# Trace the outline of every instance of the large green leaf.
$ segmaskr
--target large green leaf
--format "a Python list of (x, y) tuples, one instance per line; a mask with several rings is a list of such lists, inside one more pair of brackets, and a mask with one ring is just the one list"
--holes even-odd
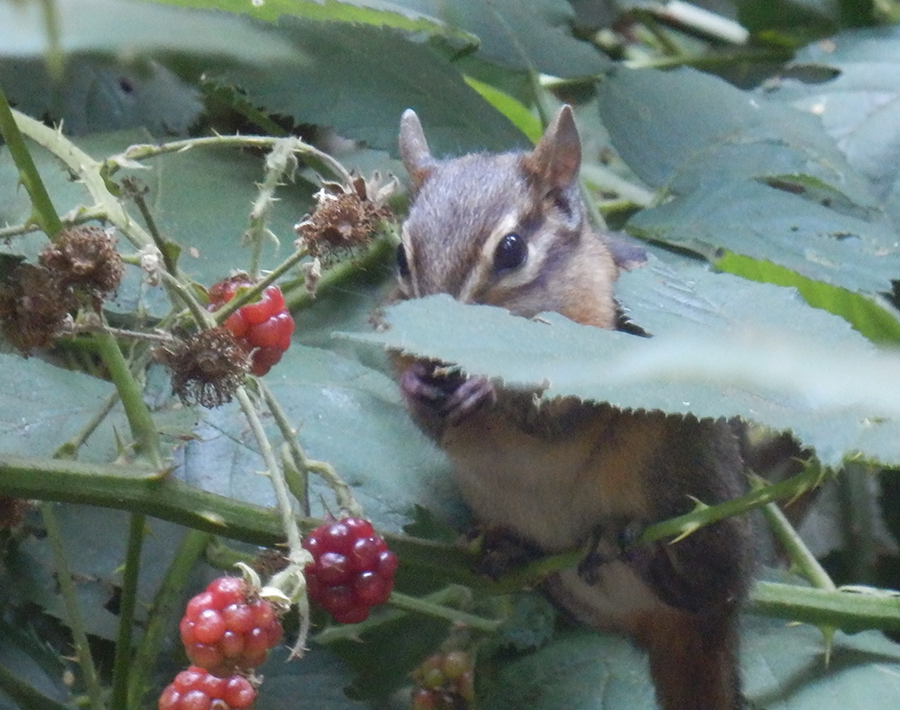
[[(900, 670), (900, 647), (874, 631), (850, 637), (839, 633), (827, 662), (819, 632), (811, 626), (791, 627), (776, 620), (748, 618), (743, 625), (742, 666), (744, 677), (744, 693), (752, 706), (788, 710), (817, 710), (824, 707), (889, 708), (900, 702), (900, 692), (894, 678)], [(551, 643), (536, 653), (524, 656), (506, 665), (495, 679), (496, 689), (484, 699), (486, 706), (498, 710), (527, 707), (537, 710), (553, 710), (564, 707), (571, 710), (651, 710), (656, 707), (645, 657), (624, 639), (580, 630), (573, 630), (557, 635)]]
[(228, 71), (210, 73), (220, 81), (237, 84), (245, 90), (248, 100), (270, 112), (292, 115), (297, 121), (334, 126), (342, 135), (364, 141), (373, 147), (395, 151), (400, 114), (408, 107), (416, 108), (428, 132), (429, 141), (436, 154), (474, 150), (498, 150), (527, 145), (527, 138), (465, 83), (461, 73), (447, 59), (428, 45), (398, 31), (336, 22), (304, 22), (284, 17), (277, 25), (260, 27), (274, 37), (292, 42), (292, 50), (283, 54), (277, 62), (246, 64)]
[(805, 306), (793, 290), (749, 282), (687, 265), (676, 271), (655, 262), (644, 268), (621, 276), (619, 295), (631, 318), (655, 335), (650, 340), (578, 325), (552, 313), (538, 322), (515, 318), (494, 307), (462, 305), (445, 296), (405, 302), (388, 310), (390, 328), (381, 333), (344, 336), (459, 365), (466, 372), (496, 378), (514, 386), (545, 388), (544, 397), (573, 396), (635, 409), (656, 409), (705, 417), (738, 416), (778, 429), (790, 429), (806, 444), (814, 447), (825, 464), (836, 465), (844, 458), (858, 453), (888, 463), (900, 463), (900, 397), (895, 396), (900, 384), (900, 361), (895, 354), (878, 352), (841, 320)]
[(843, 33), (825, 42), (812, 44), (798, 53), (785, 78), (770, 84), (769, 95), (819, 117), (823, 126), (833, 138), (852, 166), (871, 181), (874, 195), (895, 220), (900, 220), (900, 57), (900, 28), (894, 27)]
[(574, 13), (569, 3), (558, 0), (460, 0), (450, 3), (440, 0), (398, 0), (399, 4), (442, 18), (448, 25), (458, 27), (477, 36), (481, 43), (478, 56), (486, 61), (519, 70), (532, 70), (560, 77), (575, 77), (597, 74), (609, 65), (609, 61), (587, 43), (574, 38), (571, 29), (574, 22)]
[[(718, 249), (777, 263), (807, 278), (867, 294), (891, 289), (891, 280), (900, 274), (900, 254), (893, 224), (882, 214), (867, 182), (845, 160), (814, 117), (762, 96), (741, 91), (716, 78), (687, 70), (673, 72), (619, 71), (600, 85), (601, 113), (622, 156), (647, 182), (668, 187), (674, 198), (655, 208), (643, 211), (629, 221), (629, 230), (641, 237), (692, 250), (714, 260)], [(703, 121), (697, 121), (697, 106), (703, 106)]]

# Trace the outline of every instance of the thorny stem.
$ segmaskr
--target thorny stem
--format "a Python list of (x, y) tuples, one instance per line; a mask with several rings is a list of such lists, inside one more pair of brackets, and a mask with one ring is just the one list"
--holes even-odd
[(414, 598), (397, 592), (393, 592), (388, 603), (395, 609), (387, 609), (363, 622), (330, 627), (315, 635), (313, 639), (316, 643), (325, 645), (339, 640), (358, 640), (363, 633), (401, 618), (405, 612), (413, 612), (465, 625), (473, 629), (489, 633), (494, 632), (504, 623), (505, 619), (487, 619), (451, 607), (465, 604), (472, 594), (467, 588), (456, 585), (451, 585), (443, 589), (421, 598)]
[(267, 227), (268, 216), (275, 201), (275, 191), (279, 187), (284, 176), (296, 168), (297, 163), (294, 152), (292, 139), (282, 138), (274, 143), (265, 161), (265, 175), (262, 183), (259, 187), (259, 193), (254, 203), (249, 216), (249, 224), (244, 240), (250, 244), (251, 250), (248, 272), (251, 280), (255, 281), (259, 275), (263, 244), (268, 239), (278, 243), (278, 239)]
[[(285, 413), (269, 388), (260, 380), (259, 385), (267, 407), (271, 413), (291, 453), (293, 462), (300, 472), (313, 472), (325, 481), (334, 492), (338, 505), (351, 516), (361, 516), (362, 510), (352, 494), (352, 490), (340, 477), (331, 465), (326, 462), (312, 460), (308, 458), (297, 440), (297, 432), (292, 429)], [(309, 506), (308, 501), (300, 500), (301, 505)]]
[(172, 258), (171, 251), (174, 245), (163, 237), (159, 230), (153, 215), (148, 206), (144, 195), (139, 192), (135, 192), (131, 196), (145, 222), (156, 247), (159, 251), (163, 261), (166, 271), (178, 279), (179, 273), (176, 261)]
[(110, 193), (101, 171), (103, 165), (78, 148), (58, 131), (48, 127), (26, 115), (12, 111), (16, 124), (21, 132), (43, 147), (47, 149), (63, 162), (81, 180), (104, 213), (105, 219), (119, 229), (139, 250), (152, 243), (152, 239), (148, 233), (126, 213), (118, 199)]
[(91, 656), (88, 639), (79, 607), (77, 594), (63, 544), (63, 535), (54, 508), (54, 504), (49, 502), (41, 502), (40, 509), (46, 528), (48, 541), (50, 545), (56, 573), (56, 578), (66, 610), (67, 621), (72, 634), (76, 657), (81, 667), (92, 710), (104, 710), (102, 688)]
[(703, 526), (762, 506), (773, 501), (797, 496), (821, 483), (826, 474), (816, 467), (811, 467), (799, 474), (779, 483), (766, 485), (729, 501), (712, 506), (698, 504), (697, 509), (687, 514), (648, 526), (640, 538), (640, 542), (645, 543), (657, 541), (669, 537), (680, 537), (688, 535)]
[(36, 223), (47, 235), (51, 240), (62, 228), (62, 224), (30, 154), (25, 144), (14, 114), (9, 105), (1, 86), (0, 89), (0, 134), (4, 139), (19, 173), (19, 180), (26, 189), (32, 202), (32, 211), (30, 220)]
[(299, 561), (294, 558), (302, 553), (302, 538), (290, 500), (289, 492), (280, 471), (273, 451), (260, 419), (256, 408), (244, 387), (239, 387), (236, 392), (237, 399), (258, 445), (266, 467), (266, 472), (272, 484), (276, 500), (276, 505), (287, 539), (290, 557), (292, 561)]
[(94, 334), (94, 338), (101, 356), (109, 371), (123, 404), (135, 444), (136, 451), (148, 457), (152, 466), (158, 469), (164, 468), (158, 433), (155, 423), (144, 400), (141, 388), (129, 369), (116, 340), (110, 333), (101, 330)]
[(204, 309), (197, 300), (192, 290), (175, 277), (170, 274), (166, 271), (162, 271), (161, 274), (162, 279), (171, 290), (178, 295), (181, 300), (190, 311), (198, 325), (203, 328), (211, 328), (217, 325), (216, 321), (212, 314)]
[(309, 155), (324, 164), (341, 182), (349, 184), (352, 179), (349, 173), (340, 162), (330, 155), (297, 138), (283, 138), (268, 136), (249, 136), (232, 135), (228, 136), (213, 136), (188, 139), (155, 145), (147, 144), (139, 144), (131, 146), (123, 152), (109, 158), (106, 162), (111, 174), (120, 167), (136, 167), (134, 162), (174, 152), (185, 152), (193, 148), (206, 147), (229, 147), (271, 149), (277, 142), (286, 141), (290, 144), (291, 150), (302, 155)]
[(145, 532), (146, 520), (144, 515), (135, 513), (131, 516), (123, 577), (123, 581), (113, 668), (111, 703), (112, 708), (123, 708), (127, 707), (129, 677), (132, 671), (132, 635), (137, 599), (141, 554)]

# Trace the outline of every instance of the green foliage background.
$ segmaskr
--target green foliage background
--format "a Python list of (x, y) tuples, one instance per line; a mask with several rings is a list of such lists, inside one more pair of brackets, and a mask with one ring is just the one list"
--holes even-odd
[[(332, 463), (377, 527), (390, 533), (404, 563), (397, 588), (416, 596), (471, 577), (450, 550), (421, 542), (465, 518), (443, 458), (407, 419), (381, 350), (386, 346), (459, 364), (464, 370), (518, 385), (549, 384), (544, 397), (567, 396), (704, 416), (736, 416), (795, 435), (838, 478), (807, 540), (840, 582), (900, 588), (900, 489), (894, 469), (900, 465), (900, 329), (895, 282), (900, 274), (900, 14), (897, 2), (754, 0), (710, 4), (750, 30), (747, 44), (737, 46), (625, 4), (554, 0), (422, 1), (191, 0), (0, 0), (0, 86), (16, 109), (55, 125), (98, 161), (137, 145), (196, 135), (295, 131), (331, 147), (345, 167), (404, 176), (394, 145), (401, 110), (416, 108), (436, 155), (526, 148), (558, 101), (574, 102), (585, 143), (585, 184), (612, 227), (647, 246), (650, 263), (621, 277), (618, 295), (629, 316), (655, 338), (594, 331), (552, 316), (535, 323), (437, 297), (386, 309), (387, 330), (373, 331), (370, 321), (392, 287), (392, 248), (384, 245), (310, 303), (295, 272), (285, 280), (297, 325), (292, 347), (265, 381), (276, 393), (309, 456)], [(138, 623), (143, 624), (186, 524), (204, 525), (189, 500), (143, 483), (144, 469), (126, 462), (128, 422), (117, 405), (77, 454), (85, 468), (55, 478), (47, 459), (100, 409), (115, 386), (82, 364), (18, 355), (5, 348), (0, 357), (0, 493), (56, 501), (87, 630), (101, 659), (111, 657), (129, 512), (151, 511), (141, 565)], [(532, 593), (496, 599), (480, 590), (471, 609), (481, 614), (512, 613), (513, 622), (484, 654), (479, 708), (652, 708), (644, 658), (624, 640), (565, 627), (552, 634), (553, 611)], [(838, 630), (826, 665), (824, 637), (813, 627), (747, 613), (742, 660), (750, 702), (770, 708), (897, 707), (900, 647), (876, 629), (900, 630), (895, 618)], [(122, 171), (147, 185), (149, 206), (162, 234), (181, 245), (180, 268), (207, 287), (249, 260), (241, 240), (264, 167), (260, 152), (214, 147), (164, 155)], [(38, 515), (20, 533), (0, 536), (0, 708), (74, 706), (85, 686), (70, 656), (66, 616)], [(207, 410), (180, 406), (162, 369), (150, 367), (144, 392), (171, 463), (170, 482), (221, 496), (233, 507), (198, 511), (226, 516), (233, 544), (273, 543), (272, 493), (256, 445), (236, 405)], [(447, 622), (408, 614), (367, 628), (362, 643), (323, 631), (304, 660), (286, 664), (280, 651), (264, 667), (258, 710), (305, 704), (326, 710), (398, 706), (391, 696), (447, 632)], [(262, 251), (262, 267), (271, 269), (290, 254), (294, 224), (311, 208), (320, 179), (311, 161), (280, 189), (268, 226), (281, 242)], [(130, 325), (167, 313), (169, 301), (132, 268), (107, 317)], [(61, 216), (92, 205), (91, 197), (48, 150), (28, 146)], [(33, 209), (7, 149), (0, 145), (0, 225), (22, 225)], [(155, 707), (156, 693), (184, 663), (174, 630), (178, 615), (175, 603), (142, 707)], [(47, 236), (1, 232), (5, 255), (34, 259)], [(315, 518), (326, 514), (331, 491), (313, 478), (310, 498)], [(200, 564), (187, 575), (180, 597), (194, 595), (213, 570)], [(610, 40), (614, 18), (634, 31)], [(18, 473), (26, 463), (37, 471), (28, 481)]]

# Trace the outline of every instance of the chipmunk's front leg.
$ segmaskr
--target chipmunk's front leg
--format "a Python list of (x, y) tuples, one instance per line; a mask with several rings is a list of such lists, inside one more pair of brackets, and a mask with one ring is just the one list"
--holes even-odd
[(467, 377), (458, 372), (447, 372), (443, 366), (433, 362), (415, 361), (400, 373), (399, 383), (402, 395), (414, 417), (429, 434), (438, 439), (446, 427), (456, 425), (486, 407), (496, 404), (496, 392), (489, 380), (483, 377)]

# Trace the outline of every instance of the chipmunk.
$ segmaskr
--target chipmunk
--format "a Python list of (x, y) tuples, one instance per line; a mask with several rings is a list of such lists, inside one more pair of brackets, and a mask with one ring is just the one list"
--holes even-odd
[[(626, 632), (647, 650), (658, 702), (664, 710), (734, 710), (742, 706), (737, 655), (736, 613), (748, 587), (750, 556), (747, 520), (732, 518), (707, 526), (676, 542), (647, 545), (633, 544), (643, 526), (692, 511), (695, 499), (711, 505), (740, 495), (744, 483), (738, 436), (729, 423), (653, 412), (626, 411), (569, 398), (536, 403), (535, 392), (501, 388), (482, 377), (450, 374), (443, 364), (397, 357), (399, 386), (414, 420), (447, 452), (463, 497), (481, 523), (508, 532), (546, 554), (590, 544), (593, 548), (580, 565), (552, 576), (544, 585), (557, 604), (593, 629)], [(413, 199), (398, 251), (400, 298), (446, 293), (465, 303), (491, 304), (527, 318), (552, 310), (582, 324), (613, 330), (620, 321), (613, 289), (621, 266), (617, 246), (588, 227), (578, 185), (582, 146), (570, 106), (563, 106), (531, 153), (471, 154), (445, 161), (432, 158), (417, 114), (407, 109), (400, 122), (400, 153), (411, 179)]]

